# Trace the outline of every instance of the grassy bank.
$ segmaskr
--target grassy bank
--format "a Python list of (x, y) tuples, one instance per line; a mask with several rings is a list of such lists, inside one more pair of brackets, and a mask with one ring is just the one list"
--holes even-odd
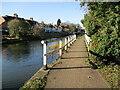
[[(50, 45), (49, 49), (50, 48), (52, 50), (58, 49), (59, 48), (59, 44), (53, 44), (55, 45)], [(82, 35), (80, 36), (75, 40), (78, 40), (84, 37), (84, 35)], [(63, 46), (66, 44), (63, 42), (62, 45)]]
[(119, 85), (118, 80), (120, 80), (119, 77), (120, 79), (119, 74), (119, 72), (120, 68), (119, 70), (118, 65), (113, 65), (115, 66), (109, 65), (108, 66), (104, 66), (104, 67), (99, 69), (99, 71), (101, 74), (105, 79), (107, 81), (111, 88), (119, 88)]
[(40, 89), (44, 87), (46, 83), (46, 79), (47, 79), (45, 75), (43, 78), (37, 78), (31, 81), (26, 84), (21, 88), (18, 90), (22, 90), (29, 89), (27, 90), (32, 89)]
[[(37, 72), (25, 83), (22, 87), (21, 86), (19, 90), (32, 90), (30, 89), (36, 90), (40, 90), (44, 88), (46, 84), (47, 78), (48, 75), (51, 69), (45, 70), (44, 71), (44, 66), (40, 68), (41, 69), (37, 71), (39, 72)], [(55, 59), (57, 60), (51, 63), (53, 64), (48, 64), (49, 69), (50, 68), (53, 68), (56, 64), (60, 64), (60, 59), (58, 58), (59, 59)]]
[(30, 35), (25, 37), (23, 40), (19, 40), (18, 38), (14, 38), (12, 37), (13, 38), (5, 37), (2, 39), (2, 44), (9, 44), (23, 41), (27, 41), (38, 40), (43, 40), (53, 38), (57, 38), (64, 37), (70, 34), (62, 32), (61, 32), (46, 32), (48, 33), (44, 33), (44, 35), (39, 36), (41, 37), (37, 36), (34, 37)]
[[(50, 48), (52, 50), (58, 49), (59, 48), (59, 44), (53, 44), (55, 45), (50, 45), (49, 49)], [(66, 43), (62, 43), (62, 46), (66, 45), (64, 44)]]
[(103, 65), (102, 62), (99, 62), (93, 59), (92, 56), (89, 56), (89, 60), (88, 60), (84, 63), (90, 64), (94, 67), (93, 68), (98, 70), (99, 72), (107, 82), (110, 87), (113, 88), (119, 88), (120, 84), (119, 85), (120, 76), (119, 78), (120, 74), (120, 70), (119, 65), (109, 64), (111, 65)]

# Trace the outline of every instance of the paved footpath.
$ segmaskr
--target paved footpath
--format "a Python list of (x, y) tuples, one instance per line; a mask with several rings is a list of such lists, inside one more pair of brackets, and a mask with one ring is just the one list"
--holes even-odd
[(92, 66), (88, 65), (87, 65), (83, 62), (88, 58), (86, 49), (84, 40), (84, 36), (83, 38), (78, 39), (70, 48), (67, 53), (63, 54), (63, 59), (60, 60), (61, 63), (58, 64), (53, 67), (48, 75), (47, 80), (47, 82), (45, 88), (108, 88), (108, 86), (104, 79), (102, 77), (98, 72), (97, 70), (92, 69)]

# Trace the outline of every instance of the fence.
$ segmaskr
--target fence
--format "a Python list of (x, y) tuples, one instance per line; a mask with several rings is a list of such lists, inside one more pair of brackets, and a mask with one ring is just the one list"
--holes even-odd
[(91, 40), (89, 36), (88, 37), (86, 33), (85, 36), (85, 42), (89, 52), (89, 48), (90, 42)]
[[(47, 57), (48, 55), (52, 55), (52, 53), (57, 53), (59, 51), (60, 58), (62, 55), (62, 50), (64, 47), (65, 52), (69, 46), (70, 48), (70, 44), (71, 46), (76, 39), (76, 35), (69, 35), (71, 36), (67, 36), (63, 38), (60, 38), (52, 40), (42, 40), (41, 42), (43, 45), (43, 64), (45, 67), (45, 69), (49, 68), (47, 66)], [(49, 52), (47, 52), (47, 44), (53, 42), (57, 42), (55, 41), (59, 41), (59, 48), (51, 51)], [(63, 47), (62, 44), (62, 40), (65, 40), (65, 44)]]

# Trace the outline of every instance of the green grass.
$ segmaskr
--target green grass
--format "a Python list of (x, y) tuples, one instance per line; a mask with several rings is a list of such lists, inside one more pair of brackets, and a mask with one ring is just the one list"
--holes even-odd
[(98, 70), (103, 77), (107, 82), (110, 87), (113, 88), (119, 88), (119, 85), (118, 80), (120, 80), (120, 76), (119, 78), (120, 74), (120, 70), (119, 65), (111, 65), (113, 64), (107, 65), (102, 65), (102, 63), (97, 61), (92, 58), (88, 57), (90, 58), (90, 61), (88, 60), (85, 61), (85, 64), (88, 64), (93, 66), (93, 69), (95, 64), (96, 67), (98, 67), (94, 69), (96, 69)]
[(115, 66), (109, 65), (105, 66), (103, 68), (99, 69), (99, 71), (108, 83), (109, 84), (111, 88), (119, 88), (118, 82), (119, 78), (119, 70), (118, 65), (113, 65)]
[(40, 79), (38, 78), (37, 78), (34, 80), (29, 82), (19, 89), (20, 90), (22, 90), (29, 89), (27, 90), (31, 89), (35, 89), (33, 90), (40, 89), (41, 89), (45, 86), (47, 78), (45, 77)]
[(80, 36), (75, 40), (79, 40), (85, 36), (83, 35), (81, 36)]
[[(49, 49), (50, 48), (52, 50), (58, 49), (59, 48), (59, 44), (53, 44), (55, 45), (50, 45)], [(64, 44), (66, 43), (62, 43), (62, 46), (66, 45)]]

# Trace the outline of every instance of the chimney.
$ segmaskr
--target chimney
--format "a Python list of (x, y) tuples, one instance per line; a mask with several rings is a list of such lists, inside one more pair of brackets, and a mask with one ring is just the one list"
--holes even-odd
[(33, 19), (34, 18), (30, 17), (30, 20), (33, 21)]
[(13, 16), (17, 18), (18, 18), (18, 15), (15, 13)]

